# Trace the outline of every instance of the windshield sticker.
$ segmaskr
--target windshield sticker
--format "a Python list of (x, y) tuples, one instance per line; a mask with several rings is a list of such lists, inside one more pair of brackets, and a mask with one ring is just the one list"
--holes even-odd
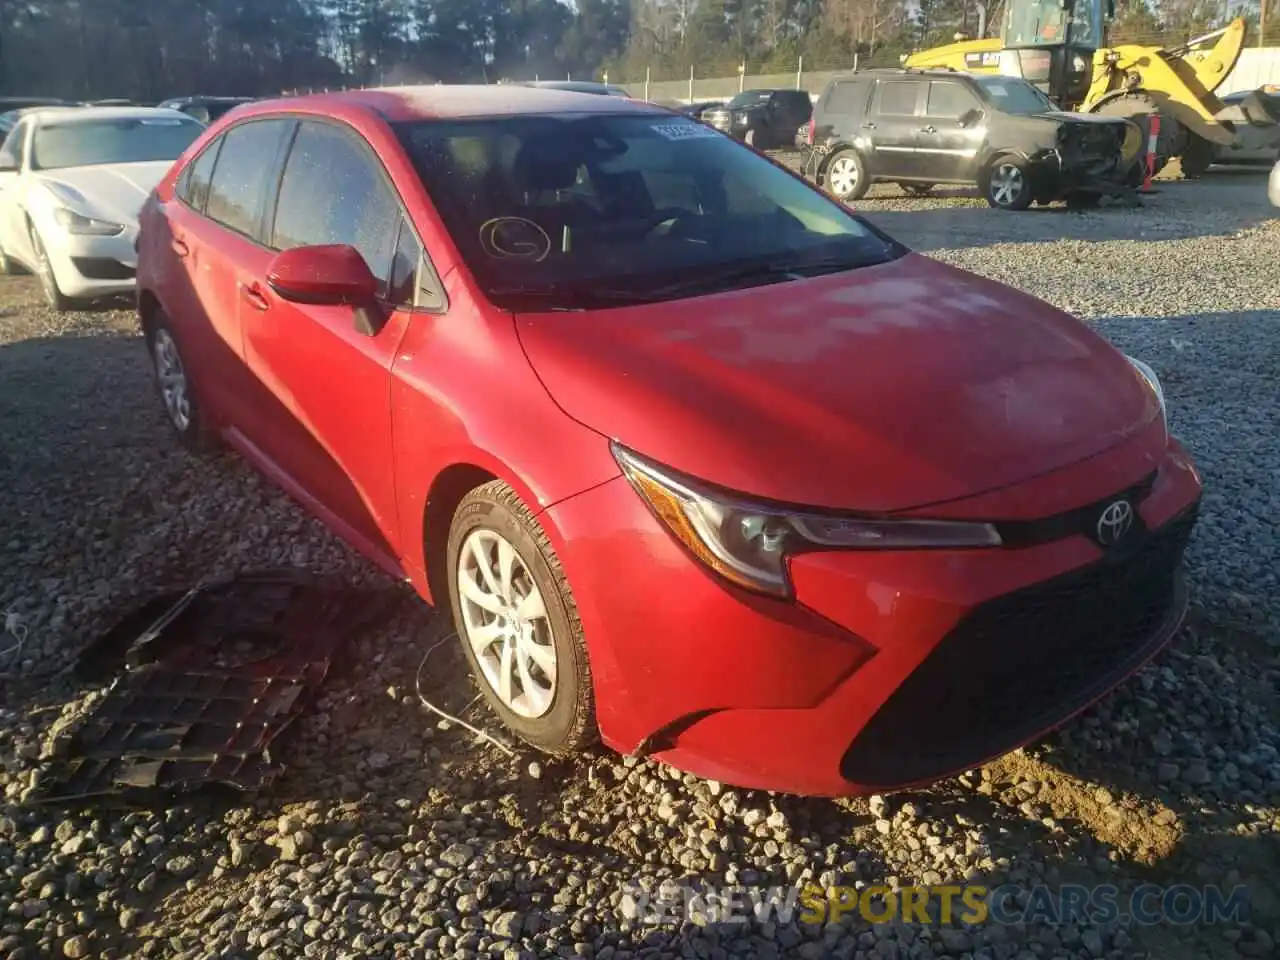
[(480, 243), (486, 254), (496, 259), (515, 259), (539, 262), (545, 259), (551, 251), (552, 245), (549, 235), (536, 223), (521, 217), (497, 217), (487, 221), (480, 227), (479, 236)]
[(989, 93), (1000, 98), (1008, 97), (1008, 91), (1004, 87), (992, 85), (987, 88)]
[(651, 127), (654, 131), (665, 138), (674, 141), (705, 138), (716, 138), (722, 136), (717, 131), (703, 124), (695, 122), (673, 122), (656, 124)]

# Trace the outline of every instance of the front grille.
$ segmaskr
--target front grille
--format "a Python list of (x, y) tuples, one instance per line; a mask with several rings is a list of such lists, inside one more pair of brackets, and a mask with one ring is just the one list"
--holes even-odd
[(1113, 686), (1154, 652), (1186, 605), (1181, 560), (1196, 520), (1196, 507), (1152, 533), (1116, 549), (1103, 560), (1063, 576), (990, 601), (968, 614), (891, 696), (851, 744), (841, 761), (842, 776), (866, 786), (891, 786), (933, 779), (1010, 750), (1060, 721)]
[(78, 257), (72, 259), (73, 264), (78, 272), (87, 279), (94, 280), (124, 280), (133, 279), (136, 275), (135, 269), (110, 258), (90, 258)]

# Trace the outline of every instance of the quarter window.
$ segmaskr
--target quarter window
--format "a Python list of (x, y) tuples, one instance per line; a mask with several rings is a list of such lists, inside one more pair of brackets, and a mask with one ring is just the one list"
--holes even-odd
[(927, 116), (946, 119), (959, 118), (969, 110), (977, 107), (977, 102), (970, 92), (957, 82), (931, 82), (929, 91)]
[(838, 82), (832, 88), (828, 95), (824, 106), (826, 111), (833, 114), (861, 114), (865, 108), (867, 101), (868, 85), (866, 81), (855, 80)]
[(917, 97), (918, 84), (910, 81), (892, 81), (881, 83), (878, 88), (878, 112), (885, 115), (908, 116), (914, 115)]
[(225, 135), (211, 178), (205, 212), (208, 217), (251, 238), (258, 239), (267, 183), (274, 168), (283, 133), (288, 125), (286, 121), (250, 121), (232, 128)]
[(339, 244), (352, 246), (360, 253), (379, 282), (379, 297), (386, 298), (390, 295), (392, 266), (402, 214), (399, 202), (367, 150), (345, 131), (326, 123), (304, 122), (300, 127), (284, 171), (278, 199), (271, 245), (280, 250), (301, 246)]
[(210, 189), (211, 178), (222, 142), (222, 137), (206, 147), (194, 161), (188, 165), (181, 179), (177, 192), (180, 199), (198, 212), (204, 212)]

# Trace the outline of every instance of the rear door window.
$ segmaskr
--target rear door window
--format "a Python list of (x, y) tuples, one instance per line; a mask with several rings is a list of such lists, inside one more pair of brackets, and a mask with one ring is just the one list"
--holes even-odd
[(864, 112), (867, 104), (870, 82), (866, 80), (847, 80), (836, 82), (828, 92), (824, 105), (824, 112), (841, 115), (858, 115)]
[(370, 151), (356, 135), (330, 123), (302, 122), (285, 166), (278, 197), (270, 246), (281, 250), (301, 246), (338, 244), (351, 246), (360, 252), (379, 283), (379, 298), (388, 299), (393, 289), (392, 272), (403, 215), (401, 205), (386, 176)]
[(877, 112), (882, 115), (893, 116), (915, 116), (918, 97), (922, 84), (916, 81), (895, 81), (882, 81), (877, 88)]
[(274, 170), (286, 131), (291, 128), (292, 120), (251, 120), (226, 131), (210, 181), (205, 213), (211, 219), (254, 240), (260, 240), (263, 209), (268, 183)]

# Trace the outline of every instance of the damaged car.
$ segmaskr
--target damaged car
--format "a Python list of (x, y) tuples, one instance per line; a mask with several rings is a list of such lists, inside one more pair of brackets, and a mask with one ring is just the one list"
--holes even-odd
[(248, 104), (211, 125), (158, 186), (141, 215), (138, 312), (161, 403), (178, 438), (194, 450), (230, 446), (372, 561), (451, 617), (459, 648), (494, 715), (530, 746), (557, 756), (604, 744), (737, 786), (828, 796), (875, 792), (966, 771), (1061, 724), (1122, 682), (1172, 639), (1189, 604), (1182, 563), (1202, 493), (1196, 466), (1169, 428), (1159, 375), (1076, 318), (1028, 294), (913, 252), (790, 171), (700, 122), (636, 100), (526, 87), (453, 85), (354, 91)]
[(948, 70), (881, 69), (832, 78), (816, 105), (802, 152), (804, 174), (845, 203), (861, 198), (874, 182), (896, 182), (909, 193), (921, 196), (938, 184), (977, 186), (991, 207), (1023, 211), (1033, 203), (1046, 204), (1062, 200), (1073, 206), (1092, 206), (1103, 196), (1130, 198), (1140, 180), (1135, 177), (1141, 138), (1137, 125), (1125, 119), (1062, 112), (1033, 85), (1019, 78), (967, 74)]

